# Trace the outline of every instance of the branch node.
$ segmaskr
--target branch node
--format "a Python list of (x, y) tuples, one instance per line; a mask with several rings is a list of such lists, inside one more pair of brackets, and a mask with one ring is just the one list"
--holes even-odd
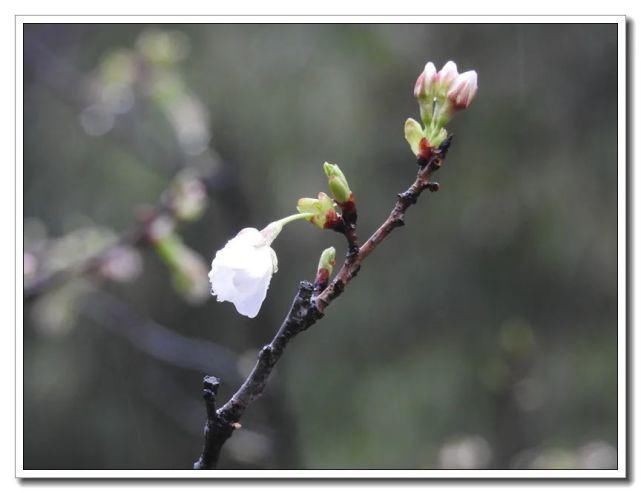
[(351, 244), (348, 249), (348, 251), (346, 255), (346, 261), (349, 263), (354, 263), (358, 256), (360, 249), (358, 245), (356, 244)]
[(203, 380), (203, 395), (206, 405), (207, 418), (204, 429), (205, 442), (202, 454), (197, 461), (193, 464), (193, 468), (198, 470), (203, 469), (210, 469), (216, 466), (220, 452), (221, 447), (230, 436), (236, 428), (231, 424), (227, 422), (221, 414), (216, 411), (215, 401), (220, 383), (219, 379), (213, 376), (205, 376)]
[(270, 362), (271, 364), (273, 353), (271, 345), (267, 345), (263, 346), (263, 347), (259, 353), (259, 359), (264, 359)]
[(206, 375), (203, 380), (203, 387), (202, 396), (205, 401), (208, 420), (212, 420), (215, 419), (216, 410), (215, 403), (220, 382), (218, 378), (214, 376), (210, 376)]
[(344, 282), (340, 280), (337, 280), (334, 285), (334, 297), (335, 297), (341, 294), (344, 289)]
[(440, 189), (440, 184), (437, 182), (429, 182), (427, 185), (427, 189), (431, 192), (438, 192)]
[(329, 275), (324, 273), (323, 274), (322, 276), (317, 276), (317, 278), (314, 283), (313, 292), (314, 296), (316, 296), (320, 294), (327, 286), (329, 281)]
[(220, 379), (214, 376), (206, 375), (203, 380), (204, 391), (213, 394), (214, 398), (217, 394), (217, 392), (220, 385)]
[(407, 205), (415, 204), (417, 201), (417, 195), (415, 191), (411, 189), (409, 189), (406, 191), (398, 194), (399, 199)]
[(428, 171), (430, 172), (434, 172), (441, 168), (442, 164), (442, 159), (440, 155), (436, 154), (430, 161), (428, 167)]
[(361, 265), (359, 264), (360, 265), (356, 265), (352, 271), (350, 271), (349, 276), (350, 281), (353, 278), (357, 276), (361, 268)]
[(443, 159), (445, 158), (448, 151), (451, 145), (452, 140), (454, 135), (453, 134), (449, 134), (447, 138), (442, 142), (438, 149), (438, 151)]

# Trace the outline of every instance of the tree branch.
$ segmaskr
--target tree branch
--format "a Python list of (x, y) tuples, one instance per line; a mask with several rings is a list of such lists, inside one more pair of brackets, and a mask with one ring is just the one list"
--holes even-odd
[(194, 469), (206, 469), (211, 468), (211, 464), (216, 464), (219, 456), (221, 447), (230, 436), (234, 428), (223, 423), (218, 419), (216, 411), (215, 402), (220, 381), (216, 377), (206, 376), (203, 381), (203, 397), (206, 403), (207, 419), (205, 426), (205, 443), (202, 455), (194, 465)]
[[(216, 466), (221, 448), (225, 441), (230, 437), (234, 430), (241, 427), (238, 422), (251, 402), (260, 396), (274, 367), (290, 340), (302, 331), (306, 329), (322, 316), (311, 302), (313, 287), (311, 283), (302, 281), (288, 314), (278, 331), (270, 343), (262, 348), (258, 356), (258, 360), (253, 369), (245, 381), (229, 401), (216, 411), (214, 404), (214, 400), (219, 381), (214, 377), (205, 376), (203, 395), (206, 403), (207, 413), (207, 421), (205, 427), (205, 444), (200, 458), (194, 465), (194, 469), (210, 469)], [(216, 384), (212, 390), (213, 380)]]
[(323, 316), (324, 311), (331, 302), (341, 294), (360, 269), (362, 261), (373, 252), (376, 248), (395, 228), (404, 225), (404, 216), (407, 209), (416, 202), (423, 190), (438, 191), (439, 185), (431, 180), (432, 175), (441, 167), (451, 141), (450, 135), (439, 148), (433, 150), (428, 160), (418, 158), (419, 169), (415, 181), (405, 192), (398, 194), (398, 198), (389, 216), (359, 249), (356, 243), (355, 228), (355, 218), (348, 223), (354, 227), (345, 233), (349, 249), (344, 262), (332, 281), (320, 294), (314, 293), (314, 285), (305, 281), (301, 282), (289, 312), (272, 341), (259, 352), (257, 363), (245, 381), (234, 395), (216, 411), (214, 398), (220, 381), (214, 377), (205, 377), (203, 395), (205, 399), (207, 411), (207, 421), (205, 427), (205, 444), (201, 456), (194, 465), (194, 469), (210, 469), (216, 467), (222, 446), (231, 436), (234, 430), (240, 428), (239, 422), (249, 404), (261, 395), (272, 371), (289, 341), (299, 333), (308, 328)]
[(412, 185), (404, 192), (399, 194), (396, 203), (389, 216), (360, 248), (357, 255), (352, 256), (349, 252), (345, 261), (331, 283), (315, 300), (316, 307), (322, 314), (331, 301), (342, 293), (345, 287), (357, 274), (360, 269), (362, 261), (373, 252), (380, 243), (396, 228), (404, 225), (404, 216), (407, 209), (416, 202), (423, 190), (438, 191), (439, 187), (438, 183), (430, 181), (433, 173), (441, 167), (451, 142), (451, 135), (439, 148), (434, 150), (430, 158), (426, 161), (419, 159), (419, 168), (416, 179)]
[(160, 205), (153, 211), (152, 216), (146, 220), (135, 225), (128, 231), (122, 234), (115, 242), (84, 260), (78, 263), (54, 272), (42, 274), (35, 279), (24, 285), (23, 297), (25, 302), (29, 302), (33, 301), (43, 294), (60, 286), (76, 278), (87, 276), (97, 273), (103, 263), (114, 251), (123, 246), (129, 246), (137, 248), (146, 244), (146, 233), (148, 226), (153, 218), (159, 217), (163, 213)]

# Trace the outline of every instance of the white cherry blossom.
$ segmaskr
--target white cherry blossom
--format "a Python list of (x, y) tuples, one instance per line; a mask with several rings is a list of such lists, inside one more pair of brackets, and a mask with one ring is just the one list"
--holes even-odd
[(271, 244), (281, 231), (284, 225), (296, 219), (306, 219), (312, 215), (304, 213), (291, 216), (271, 223), (261, 231), (254, 228), (244, 228), (220, 250), (215, 255), (209, 277), (211, 292), (219, 302), (227, 301), (232, 302), (239, 313), (253, 319), (257, 315), (266, 296), (272, 276), (278, 269), (277, 253), (271, 248)]
[(224, 248), (216, 253), (209, 276), (212, 294), (217, 297), (218, 302), (228, 301), (233, 303), (240, 314), (253, 318), (257, 315), (264, 300), (273, 274), (277, 271), (277, 259), (276, 254), (263, 234), (255, 228), (245, 228), (238, 233), (236, 237), (228, 241)]

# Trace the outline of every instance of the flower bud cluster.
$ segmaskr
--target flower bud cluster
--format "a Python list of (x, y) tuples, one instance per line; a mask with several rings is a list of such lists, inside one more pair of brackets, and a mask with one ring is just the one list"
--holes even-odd
[(420, 159), (428, 159), (432, 151), (445, 141), (448, 134), (444, 127), (454, 115), (458, 111), (468, 108), (475, 96), (478, 88), (476, 71), (469, 71), (459, 74), (456, 64), (452, 61), (448, 61), (438, 72), (433, 62), (428, 62), (416, 81), (414, 89), (414, 96), (418, 99), (422, 124), (410, 118), (404, 124), (405, 137), (409, 144), (413, 153)]

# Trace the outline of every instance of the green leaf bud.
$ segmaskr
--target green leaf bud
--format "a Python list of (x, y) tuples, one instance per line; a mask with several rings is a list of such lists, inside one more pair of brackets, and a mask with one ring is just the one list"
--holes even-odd
[(323, 251), (320, 257), (318, 268), (318, 273), (322, 270), (327, 270), (327, 276), (331, 276), (336, 259), (336, 251), (334, 247), (329, 247)]
[(334, 205), (332, 200), (326, 193), (320, 192), (317, 199), (309, 198), (300, 198), (297, 205), (297, 210), (301, 213), (314, 214), (306, 219), (318, 227), (322, 229), (330, 227), (338, 220), (338, 216), (334, 208)]
[(347, 181), (344, 175), (338, 166), (338, 165), (325, 162), (323, 168), (328, 180), (330, 190), (334, 198), (339, 204), (344, 203), (349, 201), (352, 194)]

